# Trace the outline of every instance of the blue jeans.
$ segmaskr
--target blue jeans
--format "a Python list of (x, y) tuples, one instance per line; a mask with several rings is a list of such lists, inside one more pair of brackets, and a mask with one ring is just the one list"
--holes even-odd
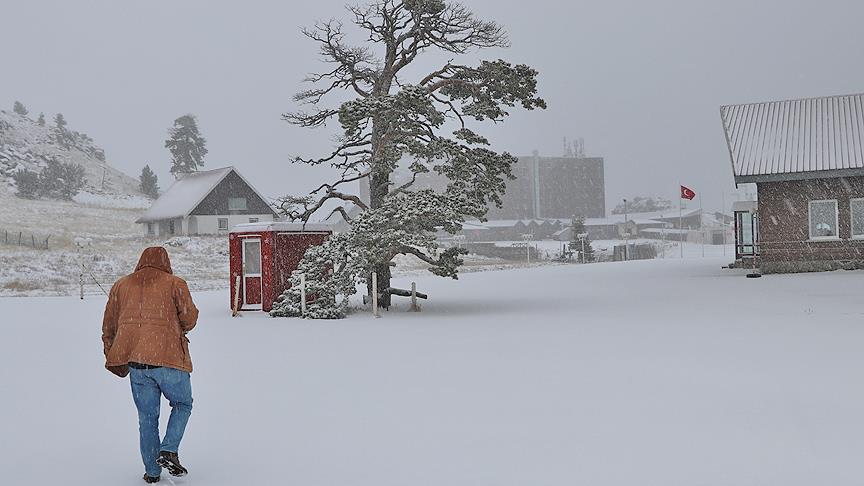
[[(138, 411), (140, 440), (140, 451), (147, 475), (153, 477), (159, 476), (162, 468), (156, 463), (160, 450), (177, 453), (192, 409), (192, 396), (190, 376), (188, 372), (166, 367), (150, 369), (138, 369), (130, 367), (130, 379), (133, 398)], [(160, 444), (159, 431), (159, 422), (161, 394), (167, 398), (172, 409), (164, 438)]]

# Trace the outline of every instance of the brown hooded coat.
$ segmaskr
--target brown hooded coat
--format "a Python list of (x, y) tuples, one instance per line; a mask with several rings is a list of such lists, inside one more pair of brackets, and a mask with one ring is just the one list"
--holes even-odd
[(120, 279), (112, 286), (104, 314), (102, 336), (107, 369), (118, 376), (125, 377), (128, 373), (128, 363), (132, 362), (174, 368), (189, 372), (193, 370), (186, 335), (196, 325), (198, 314), (185, 281), (173, 275), (168, 254), (163, 247), (150, 247), (143, 251), (134, 273)]

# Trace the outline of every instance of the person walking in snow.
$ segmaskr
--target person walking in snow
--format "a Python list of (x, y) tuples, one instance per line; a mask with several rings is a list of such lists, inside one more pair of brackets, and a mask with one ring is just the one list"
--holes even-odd
[[(192, 397), (190, 375), (192, 367), (186, 334), (196, 326), (198, 314), (185, 281), (173, 275), (167, 251), (161, 247), (151, 247), (144, 250), (133, 273), (117, 281), (110, 291), (104, 314), (102, 336), (107, 369), (120, 377), (130, 376), (131, 388), (139, 419), (140, 451), (145, 468), (144, 480), (148, 483), (159, 482), (163, 467), (173, 476), (185, 476), (187, 472), (178, 459), (178, 451), (192, 408)], [(159, 431), (160, 400), (163, 394), (168, 400), (172, 409), (164, 438), (160, 442)]]

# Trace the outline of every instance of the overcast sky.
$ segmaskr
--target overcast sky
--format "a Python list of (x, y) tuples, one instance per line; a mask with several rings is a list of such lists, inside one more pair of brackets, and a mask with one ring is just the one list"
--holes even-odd
[[(733, 191), (731, 169), (719, 118), (720, 104), (861, 92), (864, 81), (862, 58), (864, 1), (606, 1), (601, 2), (466, 0), (478, 16), (499, 21), (509, 32), (513, 47), (480, 54), (531, 65), (540, 71), (540, 92), (550, 107), (544, 111), (515, 111), (503, 126), (482, 128), (498, 149), (520, 154), (561, 155), (563, 137), (584, 137), (587, 154), (606, 158), (607, 200), (610, 207), (621, 198), (645, 193), (676, 198), (678, 180), (704, 195), (706, 208), (718, 206), (723, 192)], [(0, 105), (8, 111), (15, 99), (24, 102), (33, 114), (63, 112), (71, 128), (88, 134), (105, 148), (110, 163), (136, 177), (146, 162), (158, 172), (163, 189), (170, 184), (169, 155), (163, 144), (173, 119), (188, 112), (197, 115), (210, 149), (205, 168), (235, 165), (268, 197), (310, 190), (327, 172), (287, 163), (290, 154), (318, 155), (328, 151), (336, 126), (314, 131), (289, 126), (279, 116), (296, 108), (290, 97), (301, 88), (304, 74), (321, 68), (315, 46), (298, 32), (301, 26), (332, 17), (347, 19), (343, 0), (289, 1), (234, 1), (0, 0), (3, 25), (0, 76)]]

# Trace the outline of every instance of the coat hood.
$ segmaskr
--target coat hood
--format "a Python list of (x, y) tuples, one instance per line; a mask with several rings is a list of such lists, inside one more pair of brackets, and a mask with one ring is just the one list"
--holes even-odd
[(167, 251), (162, 247), (149, 247), (144, 250), (135, 269), (135, 271), (148, 267), (160, 270), (170, 274), (173, 274), (169, 257)]

